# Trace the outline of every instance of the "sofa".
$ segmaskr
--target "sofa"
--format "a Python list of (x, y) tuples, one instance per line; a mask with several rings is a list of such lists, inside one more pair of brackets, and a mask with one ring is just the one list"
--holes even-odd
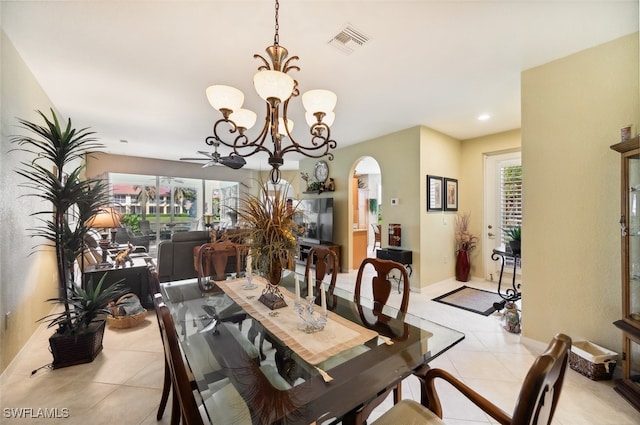
[(116, 231), (115, 239), (116, 243), (121, 244), (125, 244), (130, 243), (135, 246), (140, 246), (144, 247), (147, 252), (149, 251), (149, 244), (150, 236), (143, 234), (136, 234), (128, 228), (124, 227), (119, 227)]
[(194, 266), (194, 248), (210, 242), (210, 233), (207, 231), (190, 231), (186, 232), (177, 232), (172, 235), (170, 240), (161, 241), (158, 245), (157, 250), (157, 265), (159, 278), (160, 282), (166, 282), (176, 280), (187, 279), (197, 277), (197, 273)]

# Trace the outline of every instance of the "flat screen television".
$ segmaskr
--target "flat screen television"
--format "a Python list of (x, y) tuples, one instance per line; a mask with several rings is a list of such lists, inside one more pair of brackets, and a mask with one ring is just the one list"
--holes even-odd
[(297, 209), (300, 213), (296, 215), (296, 222), (303, 228), (299, 236), (309, 242), (314, 243), (333, 243), (333, 198), (318, 198), (316, 199), (308, 199), (300, 200), (298, 204)]

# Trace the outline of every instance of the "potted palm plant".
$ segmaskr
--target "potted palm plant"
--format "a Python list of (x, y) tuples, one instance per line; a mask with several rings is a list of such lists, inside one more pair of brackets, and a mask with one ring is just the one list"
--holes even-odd
[(512, 226), (514, 227), (509, 227), (505, 229), (501, 229), (505, 232), (505, 236), (509, 239), (509, 246), (513, 254), (520, 255), (521, 251), (521, 226)]
[[(30, 229), (32, 236), (46, 240), (35, 247), (50, 246), (55, 250), (59, 291), (59, 296), (51, 300), (63, 304), (63, 312), (40, 319), (50, 321), (50, 326), (57, 326), (56, 334), (49, 339), (54, 352), (53, 343), (64, 340), (64, 350), (58, 355), (54, 354), (53, 368), (92, 361), (102, 348), (102, 335), (105, 326), (93, 323), (102, 313), (108, 302), (117, 297), (118, 286), (102, 292), (102, 285), (85, 290), (77, 287), (73, 273), (75, 260), (84, 251), (84, 239), (88, 231), (87, 221), (109, 204), (108, 184), (99, 179), (81, 179), (84, 157), (92, 151), (102, 147), (87, 129), (78, 130), (72, 127), (70, 119), (64, 128), (53, 110), (51, 120), (41, 112), (36, 111), (44, 120), (45, 126), (19, 119), (20, 127), (28, 131), (30, 135), (12, 136), (11, 141), (18, 146), (14, 150), (25, 152), (33, 156), (31, 161), (21, 163), (22, 167), (15, 171), (27, 181), (20, 185), (32, 191), (29, 195), (48, 202), (50, 207), (33, 213), (41, 221), (41, 225)], [(88, 356), (78, 356), (75, 346), (86, 342), (93, 347)], [(84, 337), (85, 334), (93, 335), (97, 331), (99, 336)], [(78, 348), (79, 352), (86, 352), (87, 348)], [(69, 359), (64, 358), (65, 353), (69, 353)]]

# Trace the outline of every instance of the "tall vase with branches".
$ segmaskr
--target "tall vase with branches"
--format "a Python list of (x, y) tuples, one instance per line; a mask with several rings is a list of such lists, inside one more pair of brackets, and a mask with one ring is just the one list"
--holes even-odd
[(24, 161), (16, 172), (26, 180), (21, 186), (32, 191), (24, 196), (32, 196), (47, 201), (50, 207), (33, 213), (42, 224), (29, 229), (33, 237), (39, 237), (46, 240), (35, 247), (50, 246), (55, 249), (59, 292), (59, 298), (53, 299), (64, 303), (64, 311), (55, 322), (58, 327), (58, 333), (73, 333), (81, 330), (82, 326), (78, 326), (77, 313), (73, 307), (73, 298), (76, 294), (73, 277), (73, 265), (76, 258), (82, 254), (84, 247), (84, 239), (88, 231), (87, 220), (109, 204), (108, 184), (100, 179), (83, 179), (81, 175), (84, 169), (84, 165), (73, 166), (75, 162), (81, 164), (87, 154), (102, 147), (92, 132), (85, 128), (79, 130), (72, 127), (70, 118), (63, 127), (52, 109), (50, 118), (40, 111), (36, 111), (44, 121), (44, 126), (19, 118), (20, 128), (29, 131), (28, 135), (11, 136), (11, 142), (18, 146), (13, 150), (25, 152), (33, 156), (31, 161)]
[(456, 249), (456, 280), (465, 282), (469, 280), (470, 270), (470, 253), (475, 247), (479, 238), (470, 232), (470, 213), (458, 213), (455, 220), (454, 226)]

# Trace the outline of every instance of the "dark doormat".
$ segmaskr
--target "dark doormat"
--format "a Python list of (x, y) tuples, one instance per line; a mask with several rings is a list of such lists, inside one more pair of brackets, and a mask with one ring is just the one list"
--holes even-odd
[(432, 300), (438, 302), (487, 316), (495, 311), (493, 304), (504, 301), (497, 293), (464, 286), (451, 291)]

